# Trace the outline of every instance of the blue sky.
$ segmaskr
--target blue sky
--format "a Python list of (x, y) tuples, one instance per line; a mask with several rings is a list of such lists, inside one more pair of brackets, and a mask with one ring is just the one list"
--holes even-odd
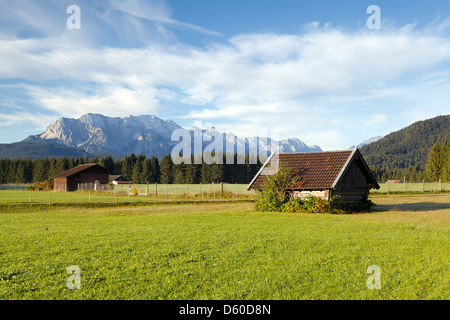
[[(311, 145), (318, 145), (325, 150), (344, 149), (371, 137), (390, 133), (417, 121), (449, 113), (450, 23), (450, 0), (418, 1), (343, 1), (179, 0), (109, 0), (105, 1), (47, 0), (6, 0), (0, 2), (0, 144), (20, 141), (32, 134), (39, 134), (59, 117), (77, 118), (88, 112), (120, 117), (149, 114), (172, 120), (188, 128), (201, 122), (204, 127), (215, 126), (216, 130), (241, 136), (268, 135), (281, 139), (296, 137)], [(378, 5), (381, 13), (381, 29), (369, 30), (365, 22), (372, 15), (365, 12), (370, 5)], [(70, 30), (65, 23), (71, 15), (65, 11), (71, 4), (80, 7), (80, 29)]]

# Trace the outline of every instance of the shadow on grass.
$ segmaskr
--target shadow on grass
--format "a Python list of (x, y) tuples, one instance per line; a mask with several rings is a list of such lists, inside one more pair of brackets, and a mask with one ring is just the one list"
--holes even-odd
[(432, 211), (446, 209), (450, 209), (450, 203), (402, 203), (400, 204), (377, 204), (374, 211)]

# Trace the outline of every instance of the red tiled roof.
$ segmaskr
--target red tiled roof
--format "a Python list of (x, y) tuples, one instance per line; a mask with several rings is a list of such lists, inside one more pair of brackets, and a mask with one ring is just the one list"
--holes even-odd
[[(248, 187), (248, 189), (261, 189), (268, 174), (273, 174), (271, 167), (277, 168), (276, 162), (283, 163), (292, 173), (295, 178), (289, 189), (294, 190), (306, 190), (329, 189), (333, 188), (335, 183), (349, 163), (354, 153), (358, 151), (358, 156), (362, 158), (358, 150), (346, 150), (344, 151), (304, 153), (282, 153), (270, 158), (258, 173)], [(368, 168), (367, 176), (374, 180)]]

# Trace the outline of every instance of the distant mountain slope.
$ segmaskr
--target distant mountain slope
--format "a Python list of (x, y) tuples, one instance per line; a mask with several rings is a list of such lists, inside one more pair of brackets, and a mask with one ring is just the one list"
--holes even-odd
[(75, 158), (82, 157), (92, 157), (92, 155), (82, 150), (77, 149), (50, 142), (44, 143), (22, 142), (15, 142), (17, 143), (5, 144), (0, 144), (0, 158), (4, 158), (15, 159), (17, 158), (26, 159), (26, 158), (33, 159), (49, 157), (49, 158), (54, 157), (66, 157), (68, 158), (72, 156)]
[[(172, 141), (172, 132), (183, 128), (171, 120), (165, 121), (157, 117), (148, 115), (140, 116), (130, 116), (122, 118), (104, 116), (100, 114), (86, 114), (78, 119), (61, 118), (47, 127), (46, 131), (42, 134), (28, 137), (24, 142), (41, 144), (49, 142), (84, 151), (96, 155), (110, 154), (114, 157), (119, 157), (133, 153), (161, 158), (165, 155), (170, 153), (179, 141)], [(278, 143), (282, 152), (318, 152), (323, 151), (317, 146), (308, 146), (300, 140), (295, 138), (279, 141), (273, 141), (269, 139), (258, 139), (257, 137), (245, 138), (232, 137), (224, 133), (219, 132), (214, 127), (201, 131), (204, 139), (203, 150), (210, 142), (204, 141), (215, 141), (215, 137), (224, 141), (222, 151), (229, 151), (226, 147), (227, 139), (233, 139), (236, 146), (245, 146), (246, 153), (256, 151), (264, 154), (269, 150), (276, 150), (270, 146)], [(192, 144), (194, 140), (194, 127), (190, 131)], [(190, 151), (194, 154), (194, 148)]]
[(410, 166), (419, 166), (424, 170), (427, 159), (428, 152), (436, 141), (442, 141), (446, 136), (450, 136), (450, 115), (445, 115), (422, 121), (418, 121), (407, 127), (398, 131), (389, 134), (377, 141), (363, 146), (360, 150), (364, 157), (368, 165), (381, 169), (406, 168)]
[(355, 146), (356, 145), (351, 146), (349, 149), (359, 148), (360, 149), (364, 146), (371, 143), (375, 142), (384, 137), (382, 136), (377, 136), (370, 138), (366, 140)]

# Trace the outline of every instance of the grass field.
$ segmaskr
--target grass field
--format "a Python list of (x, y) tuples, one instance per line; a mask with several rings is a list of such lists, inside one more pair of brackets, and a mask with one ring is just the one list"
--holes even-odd
[[(254, 212), (252, 203), (233, 203), (163, 204), (150, 206), (94, 208), (48, 206), (8, 208), (0, 212), (0, 299), (450, 299), (450, 261), (449, 257), (450, 221), (450, 194), (424, 196), (392, 196), (376, 195), (372, 197), (379, 211), (368, 214), (347, 215), (268, 213)], [(371, 264), (381, 268), (381, 289), (368, 290), (366, 282), (370, 275), (366, 271)], [(67, 268), (73, 265), (80, 267), (81, 290), (69, 290), (66, 284), (68, 277)]]
[(401, 193), (405, 192), (410, 193), (419, 193), (423, 192), (432, 193), (440, 191), (450, 191), (450, 183), (446, 183), (442, 182), (441, 184), (437, 183), (406, 183), (407, 184), (401, 183), (390, 183), (389, 185), (386, 183), (380, 183), (380, 189), (377, 190), (372, 188), (371, 193), (385, 193), (390, 192), (397, 193)]

